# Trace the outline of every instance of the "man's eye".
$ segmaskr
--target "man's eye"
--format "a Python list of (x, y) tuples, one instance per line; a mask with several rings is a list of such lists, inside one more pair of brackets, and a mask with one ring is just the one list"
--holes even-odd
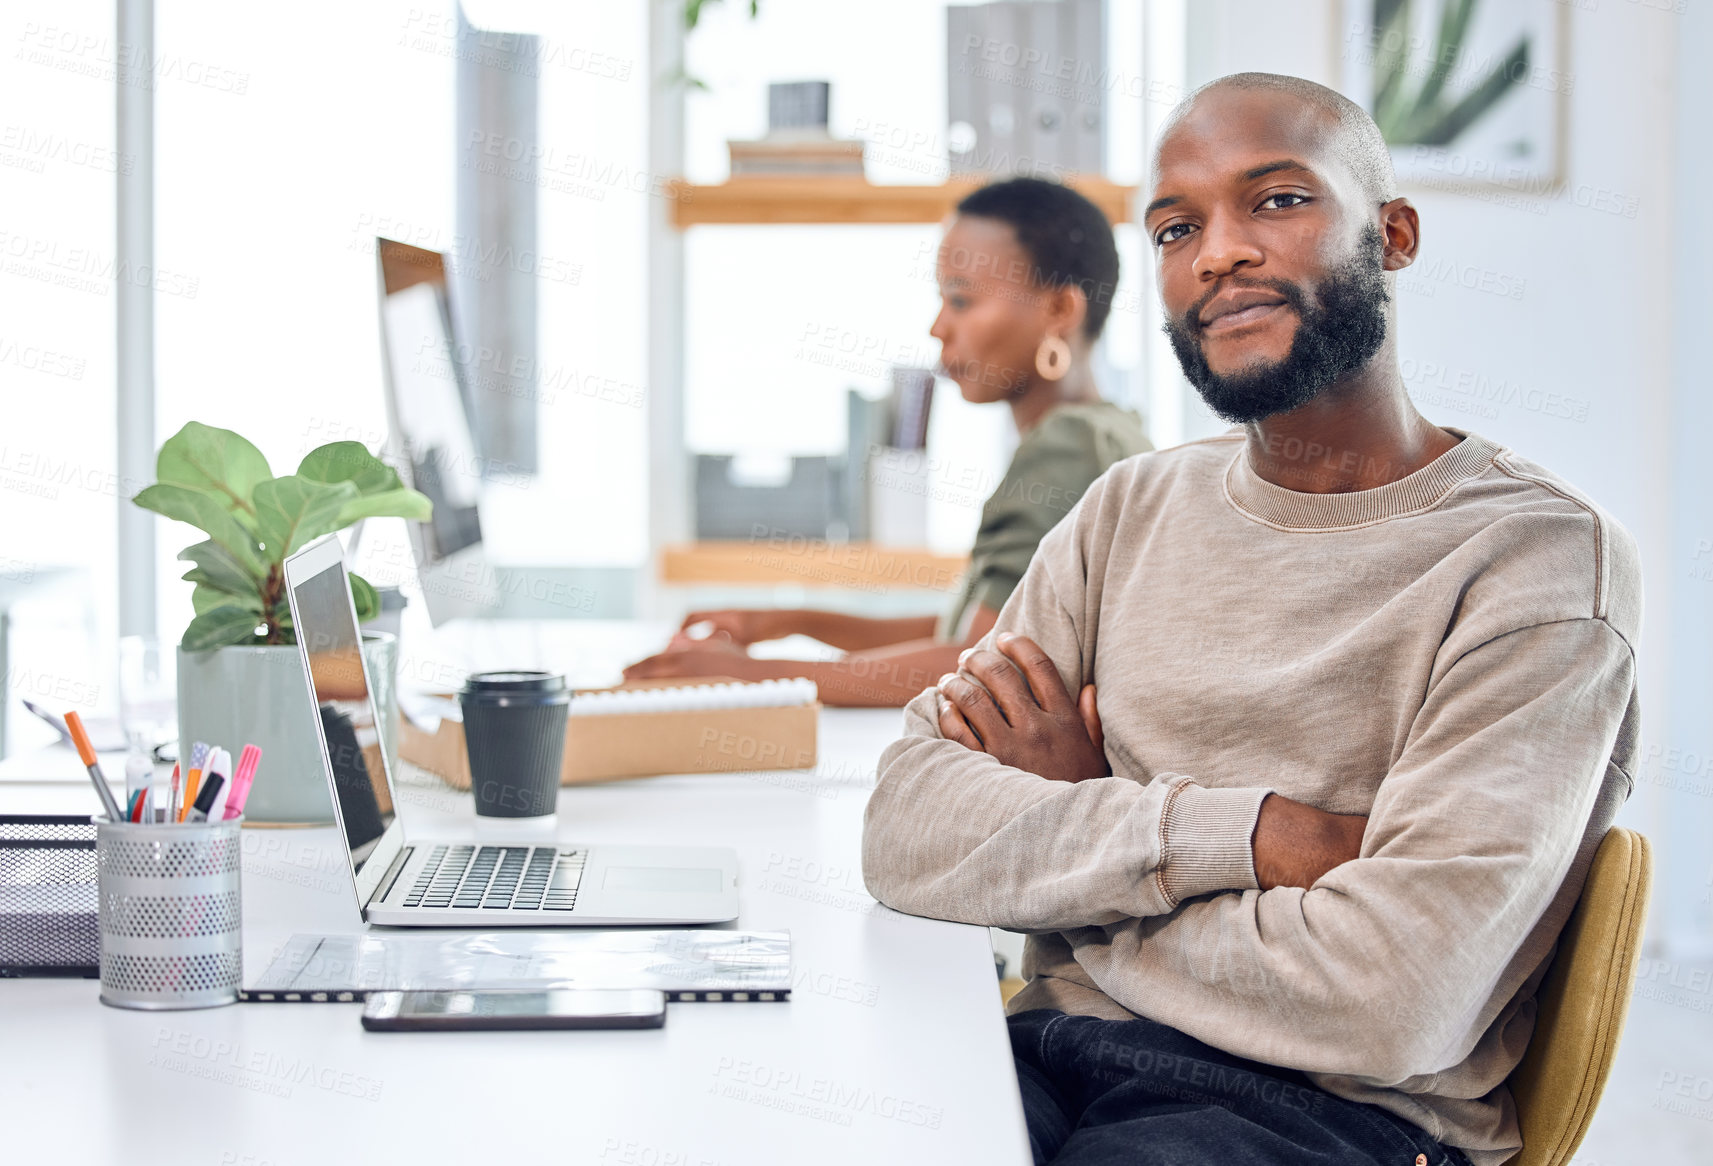
[(1190, 224), (1180, 223), (1168, 226), (1160, 231), (1155, 239), (1156, 245), (1163, 245), (1180, 239), (1192, 229)]
[(970, 303), (966, 297), (959, 295), (952, 295), (954, 296), (945, 297), (944, 302), (949, 306), (956, 310), (965, 310)]
[[(1272, 209), (1287, 209), (1292, 206), (1298, 205), (1309, 201), (1306, 197), (1299, 194), (1282, 192), (1270, 196), (1262, 203), (1263, 207), (1272, 207)], [(1293, 200), (1282, 204), (1279, 200)]]

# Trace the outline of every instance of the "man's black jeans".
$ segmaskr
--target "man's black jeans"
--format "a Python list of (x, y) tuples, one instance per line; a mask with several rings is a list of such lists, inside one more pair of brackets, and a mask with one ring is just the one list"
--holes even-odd
[(1280, 1166), (1304, 1163), (1327, 1166), (1470, 1166), (1462, 1151), (1440, 1145), (1424, 1131), (1378, 1107), (1343, 1100), (1312, 1085), (1303, 1074), (1234, 1057), (1151, 1020), (1111, 1021), (1042, 1009), (1010, 1016), (1009, 1029), (1034, 1161), (1037, 1166)]

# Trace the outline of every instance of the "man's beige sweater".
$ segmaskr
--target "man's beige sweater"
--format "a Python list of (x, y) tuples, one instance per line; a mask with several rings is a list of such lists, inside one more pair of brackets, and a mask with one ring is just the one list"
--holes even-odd
[[(1009, 1010), (1044, 1008), (1117, 1019), (1144, 1015), (1239, 1056), (1304, 1071), (1326, 1091), (1393, 1111), (1486, 1166), (1502, 1163), (1521, 1143), (1506, 1079), (1534, 1029), (1535, 991), (1600, 840), (1630, 789), (1638, 725), (1635, 655), (1641, 600), (1637, 552), (1625, 530), (1561, 479), (1482, 438), (1453, 431), (1461, 443), (1416, 473), (1372, 491), (1317, 495), (1282, 489), (1253, 473), (1241, 433), (1129, 458), (1110, 469), (1045, 540), (995, 628), (1032, 636), (1055, 661), (1070, 692), (1095, 683), (1113, 777), (1065, 784), (1021, 771), (940, 737), (933, 689), (906, 707), (905, 736), (885, 751), (865, 822), (864, 871), (870, 892), (899, 911), (1029, 932), (1022, 989)], [(1250, 837), (1268, 790), (1337, 813), (1370, 815), (1359, 859), (1334, 869), (1311, 888), (1257, 889)]]

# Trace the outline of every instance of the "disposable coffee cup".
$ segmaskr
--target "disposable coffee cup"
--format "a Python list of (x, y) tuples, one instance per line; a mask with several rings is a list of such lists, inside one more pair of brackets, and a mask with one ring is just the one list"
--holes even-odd
[(555, 813), (570, 696), (563, 675), (530, 671), (473, 673), (459, 695), (477, 815), (495, 818), (538, 818)]

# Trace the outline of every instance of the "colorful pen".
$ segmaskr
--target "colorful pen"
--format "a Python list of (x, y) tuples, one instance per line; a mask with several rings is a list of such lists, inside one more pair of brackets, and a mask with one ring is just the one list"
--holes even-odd
[(167, 777), (152, 765), (148, 783), (145, 788), (143, 822), (153, 824), (160, 821), (166, 799)]
[(241, 816), (254, 779), (262, 751), (252, 744), (246, 744), (243, 748), (226, 802), (224, 817), (228, 820)]
[(200, 741), (194, 743), (189, 760), (189, 767), (186, 773), (183, 797), (177, 820), (181, 822), (186, 820), (186, 815), (196, 799), (204, 765), (210, 753), (210, 746)]
[(125, 820), (99, 766), (96, 755), (77, 712), (69, 710), (64, 718), (80, 758), (85, 765), (97, 793), (110, 823), (119, 823)]
[(186, 820), (190, 822), (204, 822), (208, 820), (209, 812), (225, 783), (224, 777), (217, 772), (211, 772), (202, 783), (201, 791), (195, 803), (188, 812)]
[(128, 821), (139, 823), (147, 821), (149, 808), (148, 788), (152, 779), (153, 767), (149, 758), (134, 750), (126, 759), (126, 780)]
[(160, 798), (156, 811), (156, 822), (174, 823), (177, 821), (177, 800), (180, 787), (180, 767), (175, 763), (171, 776), (169, 787), (165, 795)]
[(206, 820), (218, 821), (222, 819), (226, 797), (230, 790), (233, 765), (231, 753), (223, 748), (214, 749), (206, 766), (203, 784), (205, 788), (212, 779), (217, 776), (222, 780), (213, 798), (209, 800), (206, 810)]

